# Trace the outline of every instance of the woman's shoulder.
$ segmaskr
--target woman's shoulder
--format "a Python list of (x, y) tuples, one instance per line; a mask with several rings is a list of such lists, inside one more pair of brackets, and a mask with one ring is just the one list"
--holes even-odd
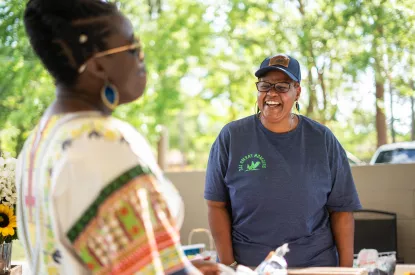
[(126, 139), (125, 136), (141, 137), (139, 133), (131, 126), (127, 123), (115, 118), (108, 116), (104, 116), (97, 112), (82, 112), (59, 115), (54, 115), (42, 120), (34, 129), (26, 141), (22, 151), (31, 151), (34, 146), (48, 151), (52, 148), (57, 151), (59, 147), (64, 150), (74, 143), (80, 141), (87, 146), (91, 143), (105, 141), (105, 143), (125, 143)]
[(227, 131), (230, 133), (238, 132), (242, 131), (246, 131), (248, 128), (251, 132), (252, 130), (252, 128), (255, 124), (256, 115), (252, 115), (247, 117), (246, 117), (232, 121), (228, 123), (223, 127), (222, 131)]
[(333, 144), (338, 143), (337, 137), (335, 135), (328, 126), (321, 123), (310, 118), (303, 116), (301, 116), (301, 117), (303, 121), (303, 131), (305, 131), (305, 134), (315, 139), (317, 138), (323, 141), (323, 139), (326, 144)]
[(74, 114), (62, 116), (56, 123), (56, 130), (55, 137), (70, 139), (75, 140), (83, 137), (87, 137), (91, 139), (104, 139), (108, 141), (114, 141), (118, 139), (122, 139), (123, 133), (122, 135), (123, 129), (129, 128), (127, 124), (115, 118), (108, 116), (103, 116), (99, 114), (90, 113), (88, 114)]
[[(100, 115), (96, 116), (81, 117), (77, 117), (69, 121), (65, 122), (61, 129), (59, 134), (55, 138), (63, 147), (66, 143), (70, 144), (78, 142), (84, 145), (83, 147), (98, 148), (113, 148), (127, 151), (138, 157), (148, 165), (154, 166), (155, 161), (152, 150), (146, 138), (136, 130), (134, 126), (122, 120), (109, 116), (104, 116)], [(82, 148), (80, 145), (78, 148)]]
[(310, 131), (324, 135), (331, 133), (331, 130), (325, 125), (317, 121), (305, 116), (300, 116), (301, 118), (304, 129)]
[[(30, 154), (35, 151), (41, 166), (49, 167), (52, 163), (56, 163), (60, 160), (64, 161), (67, 157), (72, 159), (81, 157), (83, 159), (88, 156), (92, 156), (100, 160), (99, 155), (104, 153), (110, 156), (114, 156), (114, 154), (123, 155), (125, 159), (133, 159), (134, 155), (127, 140), (128, 133), (134, 130), (128, 129), (128, 124), (111, 117), (106, 117), (95, 113), (79, 114), (74, 114), (54, 115), (40, 121), (26, 141), (22, 150), (19, 154), (19, 159), (22, 165), (26, 165)], [(137, 136), (133, 134), (134, 138)]]

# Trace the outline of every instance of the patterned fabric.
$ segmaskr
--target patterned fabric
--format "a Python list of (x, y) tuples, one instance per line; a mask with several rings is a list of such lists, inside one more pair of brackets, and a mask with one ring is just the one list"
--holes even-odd
[(18, 209), (19, 236), (24, 245), (32, 274), (199, 274), (193, 269), (181, 250), (178, 229), (183, 218), (182, 202), (175, 188), (163, 176), (146, 141), (131, 126), (113, 118), (103, 117), (94, 112), (88, 112), (62, 116), (56, 116), (37, 128), (27, 141), (18, 159), (17, 176), (19, 198)]
[[(75, 249), (82, 259), (95, 274), (131, 274), (137, 271), (141, 271), (152, 263), (151, 274), (164, 272), (171, 273), (185, 268), (183, 262), (177, 261), (183, 255), (179, 253), (180, 247), (176, 245), (179, 241), (178, 234), (172, 226), (171, 217), (167, 214), (169, 211), (156, 188), (156, 184), (152, 176), (143, 175), (138, 177), (134, 176), (128, 182), (118, 179), (113, 183), (117, 188), (109, 188), (110, 192), (103, 192), (97, 200), (99, 203), (94, 202), (84, 215), (73, 227), (68, 234), (70, 240), (74, 242)], [(133, 169), (131, 175), (141, 170), (141, 166)], [(121, 189), (116, 181), (124, 183)], [(151, 257), (155, 254), (160, 254), (155, 260)], [(99, 205), (99, 209), (95, 206)], [(93, 215), (88, 214), (97, 213)]]

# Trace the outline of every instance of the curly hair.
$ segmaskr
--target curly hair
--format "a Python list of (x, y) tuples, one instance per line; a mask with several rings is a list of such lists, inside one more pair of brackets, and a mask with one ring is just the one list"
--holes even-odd
[(106, 50), (107, 46), (105, 40), (111, 33), (109, 17), (119, 14), (117, 7), (113, 4), (99, 0), (28, 0), (24, 14), (24, 25), (32, 47), (35, 52), (51, 75), (55, 78), (56, 82), (62, 84), (69, 86), (73, 86), (76, 82), (78, 77), (78, 68), (89, 58), (96, 52)]

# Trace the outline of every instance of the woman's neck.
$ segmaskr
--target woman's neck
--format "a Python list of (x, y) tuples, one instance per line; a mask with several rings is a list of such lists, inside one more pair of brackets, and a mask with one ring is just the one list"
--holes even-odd
[(259, 114), (261, 122), (264, 126), (267, 129), (273, 132), (278, 133), (286, 133), (291, 131), (297, 127), (298, 123), (298, 117), (294, 114), (291, 113), (288, 117), (277, 123), (274, 123), (267, 121), (268, 120), (261, 115), (263, 114)]
[(76, 112), (83, 111), (98, 111), (106, 115), (110, 115), (113, 111), (104, 105), (100, 97), (100, 94), (95, 95), (91, 94), (86, 91), (72, 89), (62, 86), (58, 85), (56, 89), (56, 98), (55, 102), (51, 106), (55, 112), (62, 113)]

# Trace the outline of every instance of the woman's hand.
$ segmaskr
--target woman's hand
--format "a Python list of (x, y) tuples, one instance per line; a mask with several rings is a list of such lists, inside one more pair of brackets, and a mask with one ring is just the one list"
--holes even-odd
[(190, 262), (203, 274), (206, 275), (219, 275), (220, 273), (219, 267), (216, 263), (208, 261), (200, 260), (195, 260)]

